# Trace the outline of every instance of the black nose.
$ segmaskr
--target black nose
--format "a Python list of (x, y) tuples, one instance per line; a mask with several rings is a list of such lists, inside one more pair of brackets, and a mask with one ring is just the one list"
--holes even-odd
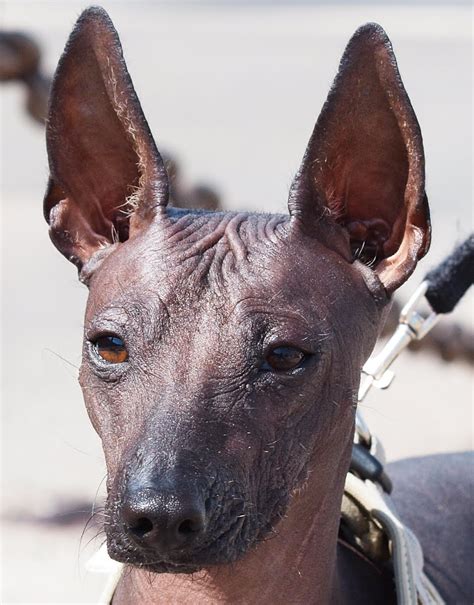
[(136, 542), (142, 545), (154, 548), (163, 553), (188, 547), (197, 541), (203, 534), (206, 524), (205, 506), (195, 494), (181, 495), (174, 493), (159, 492), (152, 489), (144, 489), (127, 495), (122, 507), (122, 517), (129, 536)]

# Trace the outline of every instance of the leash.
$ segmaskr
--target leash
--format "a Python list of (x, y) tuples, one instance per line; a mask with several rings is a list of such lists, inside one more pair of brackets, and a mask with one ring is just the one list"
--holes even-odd
[[(358, 403), (362, 402), (372, 387), (385, 390), (392, 384), (395, 374), (390, 368), (393, 363), (410, 343), (423, 339), (444, 315), (452, 312), (460, 300), (474, 282), (474, 234), (472, 234), (461, 244), (439, 265), (428, 273), (423, 281), (402, 309), (400, 315), (398, 325), (394, 333), (379, 353), (369, 358), (362, 368), (362, 377), (358, 395)], [(359, 409), (356, 415), (356, 430), (350, 470), (362, 478), (380, 484), (386, 493), (390, 493), (392, 489), (391, 481), (384, 472), (383, 465), (385, 458), (381, 444), (375, 440)]]
[[(377, 561), (392, 560), (398, 605), (443, 605), (443, 600), (423, 570), (423, 555), (421, 546), (416, 537), (400, 520), (388, 495), (392, 490), (392, 483), (384, 471), (385, 455), (381, 442), (371, 433), (359, 409), (356, 415), (356, 428), (350, 470), (346, 479), (341, 515), (343, 531), (348, 530), (359, 549), (371, 559)], [(386, 389), (392, 384), (395, 374), (389, 368), (404, 349), (412, 342), (423, 339), (445, 314), (452, 312), (474, 281), (474, 234), (470, 236), (437, 267), (429, 272), (401, 311), (397, 328), (380, 352), (368, 360), (362, 369), (362, 378), (357, 401), (362, 401), (373, 386), (380, 389)]]
[[(389, 368), (402, 351), (413, 341), (423, 339), (440, 319), (444, 315), (453, 311), (459, 301), (474, 282), (474, 234), (472, 234), (460, 245), (437, 267), (429, 272), (423, 281), (403, 308), (400, 314), (398, 327), (379, 354), (370, 357), (363, 367), (362, 372), (363, 377), (359, 391), (358, 398), (359, 402), (363, 401), (372, 386), (382, 389), (388, 388), (392, 382), (395, 375)], [(428, 308), (428, 313), (422, 311), (424, 299)], [(362, 431), (366, 427), (360, 426)]]

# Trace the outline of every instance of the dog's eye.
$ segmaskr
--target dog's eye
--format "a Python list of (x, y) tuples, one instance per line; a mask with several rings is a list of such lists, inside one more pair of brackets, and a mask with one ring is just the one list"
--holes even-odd
[(262, 366), (263, 370), (283, 371), (287, 371), (295, 369), (301, 365), (307, 356), (304, 352), (297, 348), (286, 346), (279, 346), (272, 349), (265, 355), (265, 360)]
[(118, 364), (127, 361), (128, 357), (128, 353), (124, 343), (120, 337), (113, 335), (105, 335), (96, 339), (93, 343), (97, 353), (101, 358), (109, 363)]

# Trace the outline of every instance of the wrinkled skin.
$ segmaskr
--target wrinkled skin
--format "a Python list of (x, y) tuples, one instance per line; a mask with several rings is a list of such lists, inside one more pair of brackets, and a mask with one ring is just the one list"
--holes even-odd
[[(285, 512), (291, 492), (305, 483), (310, 463), (316, 460), (313, 472), (332, 464), (338, 444), (333, 436), (352, 433), (359, 371), (377, 336), (373, 321), (378, 310), (358, 271), (333, 252), (303, 236), (290, 238), (288, 218), (251, 215), (171, 214), (151, 226), (144, 234), (125, 244), (103, 264), (92, 281), (86, 316), (85, 344), (81, 380), (91, 420), (103, 441), (107, 462), (109, 495), (107, 504), (109, 547), (112, 557), (149, 566), (156, 571), (189, 568), (235, 560), (271, 530)], [(200, 493), (209, 512), (206, 533), (190, 552), (169, 554), (165, 560), (157, 560), (156, 553), (141, 551), (127, 539), (119, 514), (126, 483), (134, 476), (153, 482), (168, 475)], [(261, 369), (266, 349), (277, 343), (288, 343), (309, 353), (303, 366), (290, 373), (274, 373)], [(109, 331), (122, 336), (129, 350), (129, 361), (118, 370), (100, 360), (89, 344), (97, 334)]]
[[(341, 498), (351, 452), (360, 369), (372, 350), (393, 292), (408, 278), (430, 244), (430, 224), (424, 185), (424, 160), (420, 129), (399, 75), (390, 42), (381, 28), (371, 23), (359, 29), (349, 43), (290, 192), (288, 216), (202, 212), (167, 208), (170, 187), (167, 174), (131, 83), (114, 27), (103, 9), (90, 8), (81, 15), (61, 59), (53, 82), (47, 140), (51, 175), (43, 206), (53, 244), (78, 268), (80, 279), (90, 288), (80, 380), (90, 418), (103, 443), (108, 472), (106, 518), (107, 547), (112, 558), (130, 564), (114, 595), (114, 605), (137, 603), (352, 603), (355, 589), (374, 603), (391, 603), (393, 579), (347, 550), (341, 554), (337, 547)], [(99, 352), (103, 340), (112, 339), (126, 356), (112, 362)], [(292, 363), (283, 367), (274, 358), (286, 355)]]

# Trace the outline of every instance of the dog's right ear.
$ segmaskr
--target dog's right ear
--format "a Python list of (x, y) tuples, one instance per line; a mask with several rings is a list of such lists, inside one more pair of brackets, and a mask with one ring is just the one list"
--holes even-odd
[(57, 248), (81, 270), (93, 258), (103, 258), (117, 243), (127, 239), (153, 219), (158, 207), (165, 206), (168, 200), (168, 182), (164, 165), (158, 152), (137, 98), (123, 58), (120, 42), (111, 20), (102, 8), (92, 7), (82, 13), (70, 37), (57, 69), (51, 92), (49, 115), (47, 127), (47, 147), (51, 175), (44, 201), (44, 215), (50, 226), (50, 236)]

